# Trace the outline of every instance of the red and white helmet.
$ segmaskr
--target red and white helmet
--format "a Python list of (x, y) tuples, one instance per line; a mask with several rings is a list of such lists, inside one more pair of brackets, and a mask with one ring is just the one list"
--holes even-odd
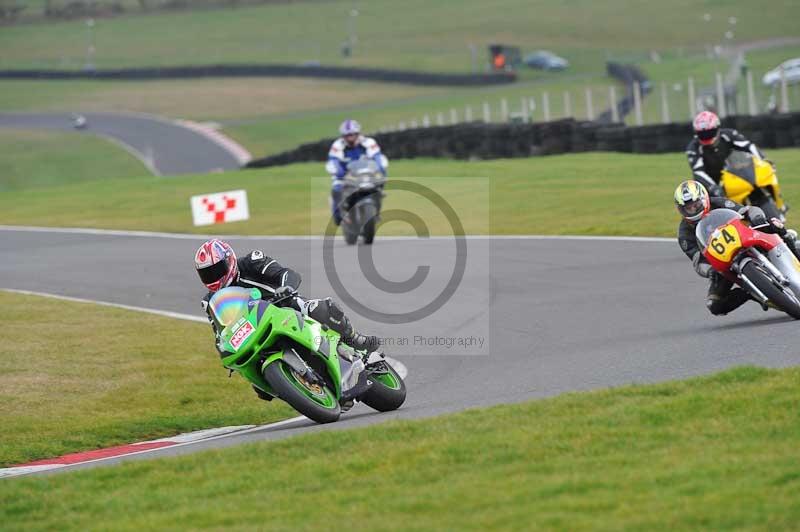
[(225, 242), (218, 239), (212, 239), (207, 241), (199, 247), (195, 255), (195, 266), (201, 280), (211, 292), (215, 292), (230, 285), (236, 278), (238, 274), (238, 267), (236, 255), (231, 246)]
[(697, 114), (693, 122), (694, 131), (699, 140), (702, 145), (711, 145), (715, 143), (719, 137), (720, 127), (720, 121), (717, 115), (710, 111), (703, 111)]

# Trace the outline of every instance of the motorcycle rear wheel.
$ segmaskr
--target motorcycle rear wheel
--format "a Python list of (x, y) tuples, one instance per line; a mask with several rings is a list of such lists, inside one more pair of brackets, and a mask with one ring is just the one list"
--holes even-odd
[(789, 288), (782, 288), (777, 285), (769, 274), (762, 270), (760, 266), (756, 263), (751, 261), (746, 264), (741, 272), (777, 307), (795, 319), (800, 319), (800, 305), (796, 300), (786, 293)]
[(404, 381), (388, 363), (382, 362), (385, 367), (385, 371), (377, 372), (370, 375), (370, 380), (374, 382), (371, 387), (358, 399), (368, 406), (378, 411), (384, 412), (398, 409), (404, 403), (406, 396), (406, 389)]

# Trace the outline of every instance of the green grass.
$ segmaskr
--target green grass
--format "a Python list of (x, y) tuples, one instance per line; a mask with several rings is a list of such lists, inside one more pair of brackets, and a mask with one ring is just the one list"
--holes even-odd
[[(548, 94), (551, 120), (571, 116), (582, 120), (587, 118), (586, 90), (591, 90), (594, 117), (609, 108), (609, 87), (614, 85), (617, 99), (623, 96), (624, 88), (605, 74), (605, 58), (589, 52), (583, 56), (587, 63), (575, 66), (574, 70), (524, 81), (510, 86), (450, 90), (446, 96), (434, 94), (420, 95), (410, 99), (390, 99), (369, 104), (309, 112), (296, 112), (266, 116), (257, 114), (244, 121), (223, 121), (226, 132), (257, 154), (272, 153), (293, 148), (302, 143), (332, 136), (336, 124), (349, 117), (357, 117), (368, 131), (377, 131), (380, 127), (396, 126), (402, 121), (408, 128), (414, 120), (420, 127), (425, 114), (435, 124), (437, 114), (442, 113), (446, 122), (450, 124), (450, 109), (456, 109), (460, 121), (464, 120), (466, 106), (472, 107), (473, 120), (483, 119), (482, 102), (489, 103), (492, 121), (500, 121), (501, 99), (507, 99), (510, 113), (521, 112), (521, 98), (533, 98), (537, 106), (532, 115), (534, 121), (543, 121), (542, 101), (544, 92)], [(688, 76), (693, 77), (697, 95), (704, 88), (714, 86), (715, 72), (728, 73), (729, 63), (723, 60), (713, 60), (697, 55), (680, 55), (673, 52), (664, 55), (661, 63), (654, 63), (644, 56), (635, 61), (652, 81), (655, 90), (643, 100), (643, 118), (645, 124), (662, 123), (661, 84), (666, 84), (670, 117), (673, 122), (688, 122), (690, 118), (687, 83)], [(763, 74), (787, 58), (800, 56), (800, 47), (783, 47), (776, 49), (751, 52), (747, 54), (747, 62), (754, 75), (757, 108), (763, 112), (773, 91), (760, 83)], [(800, 84), (789, 86), (790, 111), (800, 109)], [(746, 87), (743, 78), (739, 87), (739, 114), (747, 114)], [(565, 93), (570, 94), (571, 114), (565, 108)], [(625, 118), (628, 124), (635, 124), (635, 115), (631, 113)]]
[[(735, 27), (737, 42), (796, 34), (795, 20), (800, 13), (797, 3), (785, 1), (767, 8), (742, 0), (675, 0), (671, 2), (618, 0), (606, 1), (500, 0), (492, 2), (477, 0), (432, 3), (424, 0), (408, 0), (401, 6), (391, 0), (376, 0), (360, 6), (355, 26), (358, 42), (353, 57), (346, 59), (340, 55), (340, 46), (348, 35), (348, 21), (353, 2), (306, 2), (235, 9), (163, 13), (98, 20), (94, 28), (95, 64), (100, 67), (189, 64), (226, 62), (295, 63), (314, 59), (326, 64), (396, 67), (432, 70), (469, 71), (470, 61), (469, 44), (479, 46), (481, 60), (486, 59), (485, 45), (494, 42), (517, 44), (526, 49), (553, 48), (569, 57), (588, 50), (615, 53), (680, 47), (697, 49), (721, 39), (728, 27), (727, 18), (734, 14), (741, 22)], [(0, 34), (0, 68), (25, 67), (56, 67), (81, 68), (86, 61), (87, 31), (84, 20), (7, 27)], [(712, 22), (702, 22), (704, 12), (712, 15)]]
[[(376, 83), (291, 79), (241, 79), (144, 82), (38, 81), (0, 81), (0, 110), (11, 111), (53, 110), (62, 111), (112, 111), (121, 109), (162, 115), (220, 122), (224, 131), (258, 156), (293, 148), (302, 143), (334, 136), (339, 122), (355, 116), (369, 132), (404, 122), (409, 128), (414, 120), (421, 126), (425, 114), (434, 125), (440, 112), (450, 124), (450, 109), (456, 109), (459, 121), (465, 120), (466, 107), (470, 106), (474, 120), (483, 119), (482, 103), (490, 104), (491, 120), (500, 121), (501, 100), (505, 98), (512, 113), (521, 111), (520, 98), (534, 99), (538, 107), (533, 113), (534, 120), (543, 121), (542, 95), (548, 92), (552, 120), (565, 116), (564, 93), (570, 93), (573, 117), (587, 118), (585, 91), (591, 89), (595, 116), (609, 107), (609, 86), (615, 85), (617, 97), (622, 97), (623, 88), (604, 74), (604, 57), (589, 54), (585, 62), (566, 72), (544, 75), (509, 86), (477, 88), (425, 88)], [(694, 77), (697, 90), (713, 85), (714, 72), (729, 69), (725, 61), (712, 61), (695, 55), (682, 57), (672, 54), (665, 57), (662, 63), (642, 62), (641, 67), (652, 79), (656, 90), (642, 102), (645, 123), (661, 122), (661, 84), (666, 82), (671, 117), (675, 121), (688, 121), (689, 115), (686, 82), (688, 75)], [(747, 60), (755, 74), (758, 109), (766, 107), (772, 91), (759, 83), (763, 73), (787, 57), (800, 56), (800, 47), (785, 47), (780, 49), (751, 52)], [(791, 109), (800, 109), (800, 84), (789, 87)], [(739, 110), (746, 113), (745, 91), (742, 82)], [(635, 118), (631, 113), (626, 120), (632, 124)]]
[(76, 303), (0, 292), (0, 307), (6, 309), (4, 321), (6, 331), (13, 332), (0, 346), (0, 424), (3, 428), (0, 449), (0, 467), (63, 454), (158, 438), (194, 430), (233, 425), (256, 424), (291, 417), (292, 410), (282, 402), (260, 402), (242, 378), (228, 379), (213, 345), (213, 335), (207, 325), (83, 303)]
[[(520, 97), (534, 97), (540, 107), (533, 119), (542, 121), (541, 102), (543, 92), (548, 92), (552, 118), (564, 117), (564, 92), (571, 94), (573, 117), (586, 118), (585, 89), (592, 90), (595, 114), (608, 108), (608, 86), (614, 83), (605, 73), (605, 62), (610, 59), (638, 63), (654, 82), (657, 91), (644, 100), (644, 123), (661, 122), (661, 83), (666, 83), (672, 119), (688, 120), (686, 77), (694, 76), (698, 90), (713, 85), (715, 71), (728, 71), (727, 61), (706, 59), (702, 46), (721, 41), (731, 15), (738, 16), (735, 43), (795, 34), (793, 21), (800, 12), (800, 6), (788, 1), (765, 10), (742, 0), (651, 2), (573, 0), (569, 2), (510, 0), (489, 3), (471, 0), (435, 4), (414, 0), (400, 8), (393, 1), (381, 0), (360, 7), (358, 22), (359, 47), (355, 56), (347, 61), (337, 54), (346, 33), (346, 14), (352, 6), (346, 2), (309, 2), (219, 10), (203, 10), (128, 16), (97, 21), (98, 66), (232, 62), (298, 62), (316, 58), (327, 64), (412, 68), (439, 71), (470, 71), (469, 43), (478, 45), (480, 62), (485, 60), (485, 44), (497, 41), (521, 45), (525, 51), (548, 47), (569, 58), (572, 67), (564, 73), (545, 73), (522, 68), (520, 84), (498, 88), (442, 89), (314, 80), (245, 79), (138, 82), (72, 82), (0, 81), (0, 110), (129, 110), (221, 122), (227, 132), (256, 155), (274, 153), (334, 134), (337, 123), (355, 115), (369, 131), (423, 119), (426, 113), (434, 124), (439, 112), (448, 119), (452, 107), (462, 121), (466, 105), (472, 107), (475, 120), (482, 117), (480, 106), (485, 101), (491, 105), (493, 121), (500, 118), (500, 99), (507, 98), (512, 112), (520, 111)], [(0, 33), (0, 67), (51, 67), (82, 68), (87, 35), (83, 20), (13, 26)], [(759, 84), (762, 73), (787, 57), (800, 55), (800, 46), (750, 52), (747, 60), (756, 75), (759, 109), (765, 109), (771, 92)], [(793, 109), (800, 107), (800, 85), (790, 91)], [(649, 52), (658, 50), (663, 62), (652, 63)], [(712, 15), (711, 23), (701, 21), (704, 13)], [(744, 96), (740, 98), (740, 109), (745, 109)]]
[[(473, 162), (442, 160), (393, 161), (389, 171), (396, 180), (408, 176), (438, 192), (451, 204), (469, 234), (562, 234), (674, 236), (677, 219), (671, 197), (677, 182), (688, 177), (688, 166), (683, 154), (639, 155), (608, 153), (591, 153), (546, 157)], [(322, 163), (307, 163), (278, 168), (170, 178), (145, 177), (135, 180), (110, 180), (0, 193), (0, 224), (64, 226), (224, 234), (322, 234), (329, 215), (328, 206), (329, 180), (324, 175)], [(188, 199), (193, 195), (239, 188), (247, 189), (251, 216), (250, 221), (193, 228)], [(445, 219), (423, 198), (400, 192), (389, 192), (384, 209), (405, 209), (419, 214), (428, 223), (434, 234), (451, 234)], [(777, 164), (786, 200), (796, 206), (800, 202), (800, 149), (784, 149), (767, 153)], [(390, 223), (380, 229), (379, 234), (410, 234), (410, 228), (400, 223)], [(84, 206), (80, 209), (69, 208), (77, 203)]]
[(10, 196), (19, 189), (30, 189), (61, 184), (71, 184), (113, 177), (122, 181), (134, 177), (138, 178), (147, 173), (147, 169), (141, 162), (124, 150), (104, 139), (93, 136), (48, 131), (6, 130), (0, 129), (0, 158), (3, 162), (0, 178), (0, 193), (6, 193)]
[(633, 386), (476, 410), (427, 420), (394, 422), (357, 430), (323, 432), (276, 442), (264, 442), (184, 456), (38, 478), (16, 479), (0, 483), (0, 516), (7, 530), (85, 529), (100, 526), (116, 530), (183, 528), (301, 530), (319, 529), (334, 523), (352, 530), (490, 530), (794, 530), (800, 520), (800, 464), (796, 458), (800, 429), (797, 406), (800, 369), (772, 370), (744, 367), (707, 377), (647, 386)]
[[(114, 111), (118, 109), (221, 122), (225, 131), (257, 156), (291, 149), (302, 143), (333, 136), (339, 123), (347, 117), (357, 117), (369, 132), (404, 122), (409, 128), (414, 120), (421, 126), (425, 114), (434, 125), (440, 112), (450, 124), (450, 110), (455, 108), (459, 121), (465, 120), (466, 107), (471, 107), (473, 120), (483, 119), (482, 103), (490, 104), (491, 120), (500, 121), (501, 100), (505, 99), (512, 114), (521, 111), (520, 98), (533, 99), (538, 107), (532, 114), (535, 121), (543, 120), (542, 95), (548, 93), (552, 120), (566, 116), (563, 94), (570, 93), (572, 114), (579, 119), (587, 118), (585, 91), (591, 89), (595, 116), (609, 107), (609, 86), (615, 85), (617, 97), (622, 97), (623, 88), (604, 74), (604, 58), (591, 52), (573, 71), (544, 75), (509, 86), (476, 88), (424, 88), (375, 83), (290, 79), (243, 79), (143, 82), (104, 82), (12, 81), (0, 82), (4, 97), (0, 99), (0, 110)], [(661, 122), (661, 82), (667, 83), (671, 118), (677, 121), (689, 119), (686, 79), (691, 74), (698, 90), (713, 84), (714, 72), (728, 70), (727, 62), (710, 60), (695, 55), (680, 57), (672, 53), (660, 63), (640, 62), (643, 69), (653, 80), (656, 91), (643, 101), (645, 123)], [(760, 77), (783, 58), (800, 55), (800, 47), (785, 48), (750, 53), (748, 62), (755, 73), (758, 107), (764, 109), (772, 92), (760, 84)], [(790, 101), (794, 110), (800, 105), (799, 85), (790, 88)], [(740, 109), (745, 110), (744, 84), (740, 96)], [(626, 118), (630, 124), (635, 120), (632, 113)]]
[(123, 110), (202, 120), (238, 120), (301, 112), (310, 113), (335, 107), (365, 105), (394, 100), (406, 100), (421, 96), (445, 93), (447, 89), (349, 81), (294, 78), (225, 78), (219, 79), (170, 80), (140, 82), (134, 81), (44, 81), (10, 80), (0, 81), (0, 111), (116, 111)]

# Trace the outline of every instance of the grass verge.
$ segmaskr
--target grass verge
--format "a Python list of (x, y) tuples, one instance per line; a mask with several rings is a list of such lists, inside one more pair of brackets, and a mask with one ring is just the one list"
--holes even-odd
[(93, 136), (49, 131), (7, 130), (0, 130), (0, 158), (3, 162), (0, 178), (0, 192), (14, 191), (24, 188), (33, 188), (61, 184), (69, 184), (99, 179), (109, 176), (122, 179), (142, 176), (148, 172), (144, 165), (130, 154), (104, 139)]
[(207, 325), (89, 304), (58, 301), (41, 297), (12, 294), (0, 291), (0, 307), (15, 312), (5, 312), (5, 328), (15, 333), (0, 345), (0, 424), (3, 428), (0, 449), (0, 467), (72, 452), (146, 440), (204, 428), (268, 422), (292, 416), (292, 411), (282, 402), (260, 402), (242, 379), (227, 379), (214, 349), (211, 333)]
[[(688, 167), (682, 154), (642, 155), (606, 153), (590, 153), (559, 156), (474, 162), (443, 160), (394, 161), (389, 169), (396, 180), (408, 175), (442, 195), (460, 218), (467, 234), (564, 234), (674, 236), (677, 220), (671, 197), (677, 183), (688, 176)], [(329, 218), (328, 203), (329, 183), (319, 162), (270, 169), (166, 178), (147, 177), (134, 180), (109, 180), (0, 194), (0, 224), (60, 226), (224, 234), (322, 234)], [(251, 216), (250, 221), (193, 228), (188, 201), (191, 195), (235, 189), (247, 189)], [(423, 197), (393, 192), (386, 197), (385, 209), (405, 209), (420, 215), (434, 234), (452, 234), (446, 219)], [(769, 156), (776, 161), (784, 192), (790, 204), (800, 205), (800, 149), (770, 150)], [(378, 235), (412, 235), (408, 225), (394, 221), (381, 227)]]
[[(718, 43), (727, 30), (734, 29), (737, 42), (796, 34), (797, 4), (787, 1), (768, 9), (744, 0), (707, 0), (700, 9), (694, 0), (674, 0), (668, 3), (651, 0), (646, 2), (573, 0), (567, 3), (520, 0), (499, 0), (489, 3), (478, 0), (438, 3), (421, 0), (408, 0), (401, 6), (391, 0), (374, 0), (367, 5), (359, 6), (357, 18), (350, 15), (353, 6), (345, 2), (302, 2), (219, 10), (198, 10), (98, 19), (91, 32), (95, 50), (91, 61), (100, 68), (194, 64), (243, 63), (279, 63), (298, 64), (312, 59), (326, 65), (368, 66), (419, 69), (433, 71), (471, 71), (470, 45), (477, 46), (481, 68), (486, 57), (485, 45), (495, 42), (519, 45), (526, 51), (548, 47), (572, 60), (578, 51), (595, 50), (598, 58), (608, 53), (683, 47), (701, 49), (707, 43)], [(11, 26), (0, 32), (0, 68), (82, 68), (86, 62), (87, 30), (83, 18), (64, 22)], [(351, 36), (358, 39), (351, 57), (341, 56), (342, 43)], [(735, 28), (727, 23), (730, 16), (739, 17)]]
[(800, 519), (800, 466), (797, 461), (797, 443), (800, 436), (797, 402), (800, 369), (772, 370), (744, 367), (708, 377), (648, 386), (634, 386), (582, 394), (570, 394), (547, 400), (475, 410), (429, 420), (394, 422), (357, 430), (323, 432), (279, 442), (264, 442), (216, 451), (41, 478), (17, 479), (0, 483), (0, 516), (7, 530), (86, 529), (101, 523), (104, 528), (131, 530), (169, 528), (179, 521), (184, 528), (268, 529), (281, 530), (315, 529), (333, 522), (352, 530), (381, 529), (458, 530), (462, 529), (657, 530), (792, 530)]

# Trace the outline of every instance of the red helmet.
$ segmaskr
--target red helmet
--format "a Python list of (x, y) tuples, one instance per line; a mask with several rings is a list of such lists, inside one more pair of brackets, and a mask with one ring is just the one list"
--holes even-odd
[(201, 280), (212, 293), (230, 285), (236, 278), (238, 274), (238, 265), (235, 253), (231, 246), (225, 242), (218, 239), (212, 239), (207, 241), (199, 247), (195, 255), (195, 265)]
[(719, 137), (720, 127), (720, 121), (717, 115), (710, 111), (701, 111), (695, 118), (693, 122), (693, 126), (695, 134), (702, 145), (711, 145), (715, 143)]

